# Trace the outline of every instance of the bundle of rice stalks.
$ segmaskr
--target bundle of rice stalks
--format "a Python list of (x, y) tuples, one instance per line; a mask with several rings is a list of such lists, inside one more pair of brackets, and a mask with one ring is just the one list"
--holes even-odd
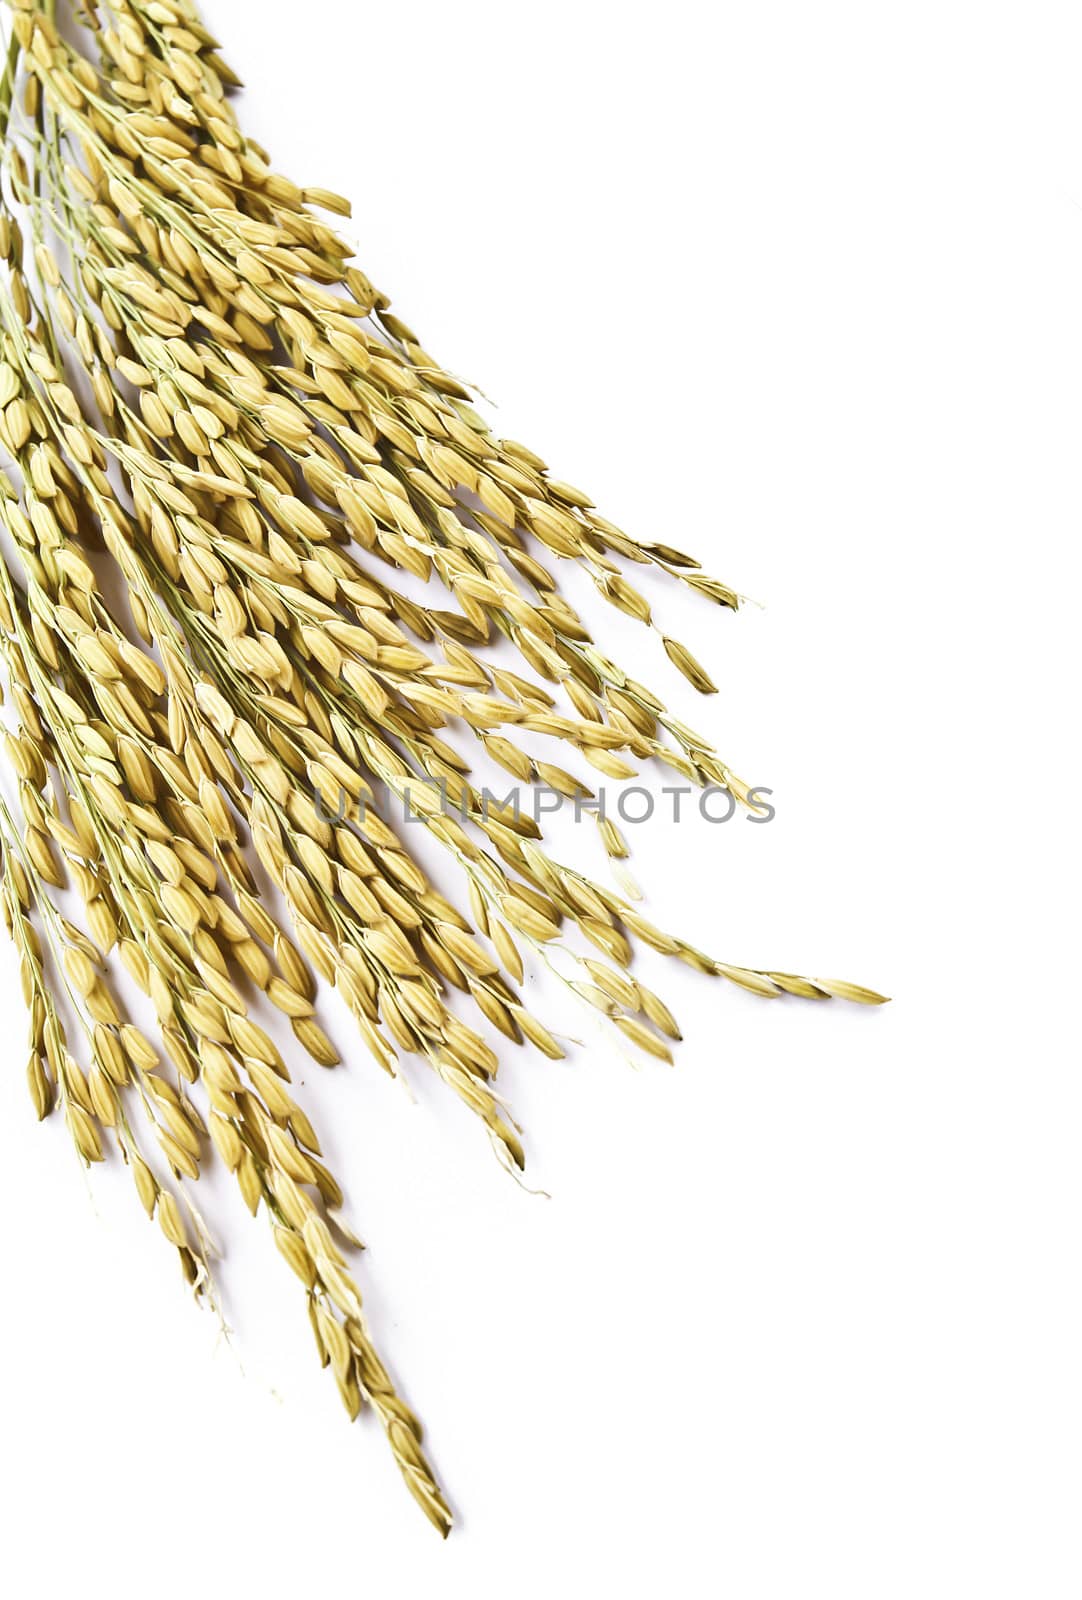
[[(749, 792), (706, 742), (604, 652), (557, 586), (560, 560), (585, 569), (606, 601), (652, 629), (650, 605), (626, 577), (627, 564), (659, 567), (719, 606), (736, 609), (738, 596), (668, 544), (635, 544), (524, 446), (497, 437), (361, 271), (325, 217), (350, 211), (340, 196), (290, 183), (239, 128), (226, 93), (236, 82), (188, 0), (113, 0), (56, 18), (50, 0), (6, 0), (13, 26), (0, 100), (4, 134), (0, 306), (0, 523), (0, 646), (9, 686), (7, 745), (23, 819), (2, 804), (3, 896), (31, 1018), (29, 1086), (40, 1117), (58, 1107), (85, 1162), (116, 1148), (196, 1289), (208, 1282), (206, 1237), (190, 1192), (211, 1143), (305, 1287), (315, 1341), (351, 1416), (371, 1404), (409, 1487), (444, 1534), (451, 1515), (421, 1451), (421, 1430), (372, 1346), (336, 1214), (342, 1199), (275, 1040), (250, 1012), (277, 1012), (314, 1062), (339, 1060), (316, 1015), (317, 979), (339, 990), (371, 1055), (392, 1075), (402, 1054), (420, 1057), (482, 1121), (504, 1160), (522, 1166), (520, 1135), (493, 1091), (498, 1055), (459, 1012), (474, 1006), (486, 1029), (556, 1059), (562, 1046), (519, 998), (524, 956), (567, 938), (577, 994), (648, 1054), (666, 1059), (678, 1029), (666, 1006), (628, 972), (636, 940), (759, 994), (880, 1000), (860, 987), (725, 964), (650, 924), (626, 898), (552, 858), (531, 816), (486, 802), (447, 731), (463, 734), (519, 781), (585, 795), (582, 763), (617, 781), (654, 757), (693, 783)], [(409, 810), (464, 874), (469, 915), (439, 892), (388, 820), (388, 797)], [(157, 1040), (127, 1020), (120, 970), (152, 1003)], [(669, 658), (700, 692), (714, 685), (682, 643), (664, 638)], [(527, 753), (537, 736), (574, 751), (576, 771)], [(517, 651), (521, 673), (492, 660), (494, 644)], [(610, 822), (601, 837), (616, 858), (626, 847)], [(78, 891), (80, 924), (65, 912), (64, 886)]]

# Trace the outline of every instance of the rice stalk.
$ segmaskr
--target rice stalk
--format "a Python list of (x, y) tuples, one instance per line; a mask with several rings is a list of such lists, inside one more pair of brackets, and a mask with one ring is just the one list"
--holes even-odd
[[(494, 1088), (499, 1062), (486, 1031), (556, 1059), (563, 1047), (520, 998), (525, 961), (558, 946), (572, 963), (571, 990), (646, 1054), (667, 1061), (680, 1029), (665, 1005), (629, 972), (638, 943), (758, 994), (880, 1002), (873, 990), (721, 962), (651, 924), (632, 902), (552, 856), (532, 818), (487, 802), (451, 732), (521, 782), (589, 797), (581, 765), (620, 780), (655, 758), (695, 785), (723, 785), (750, 807), (749, 789), (707, 742), (607, 654), (558, 587), (558, 563), (575, 562), (610, 605), (657, 633), (671, 662), (700, 693), (716, 687), (689, 649), (662, 631), (624, 567), (655, 567), (731, 611), (740, 597), (670, 544), (634, 542), (525, 446), (499, 438), (358, 267), (327, 217), (350, 214), (344, 198), (286, 180), (239, 127), (228, 94), (236, 81), (188, 0), (113, 0), (56, 18), (49, 0), (6, 0), (12, 38), (0, 98), (4, 142), (0, 240), (0, 525), (0, 649), (10, 693), (6, 746), (23, 816), (0, 815), (4, 906), (30, 1015), (29, 1089), (39, 1117), (59, 1108), (83, 1161), (96, 1162), (115, 1146), (197, 1293), (210, 1290), (209, 1238), (189, 1193), (212, 1146), (304, 1287), (315, 1342), (352, 1418), (369, 1403), (411, 1491), (444, 1535), (452, 1516), (423, 1454), (421, 1429), (374, 1350), (336, 1216), (343, 1199), (277, 1044), (250, 1012), (264, 1008), (320, 1066), (339, 1060), (317, 1017), (318, 981), (338, 989), (370, 1054), (388, 1074), (416, 1056), (480, 1119), (503, 1161), (523, 1166), (522, 1137)], [(437, 889), (379, 804), (377, 787), (409, 811), (464, 876), (469, 916)], [(119, 977), (146, 996), (158, 1024), (156, 1043), (127, 1019)], [(618, 828), (601, 821), (602, 847), (616, 864), (629, 853)], [(64, 917), (57, 896), (70, 886), (83, 906), (83, 929)], [(52, 996), (60, 984), (80, 1035), (77, 1053)], [(530, 754), (537, 739), (561, 745), (559, 763)], [(514, 672), (491, 658), (499, 640), (518, 653)]]

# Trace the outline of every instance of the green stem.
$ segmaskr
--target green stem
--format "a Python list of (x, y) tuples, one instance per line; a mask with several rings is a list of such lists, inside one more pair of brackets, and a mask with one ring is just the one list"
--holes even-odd
[(16, 68), (21, 49), (17, 36), (13, 34), (9, 43), (3, 76), (0, 82), (0, 140), (5, 140), (13, 102), (15, 77)]

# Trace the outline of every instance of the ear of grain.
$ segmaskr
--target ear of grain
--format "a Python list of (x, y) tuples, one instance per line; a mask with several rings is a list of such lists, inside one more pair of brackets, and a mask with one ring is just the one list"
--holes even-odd
[[(538, 780), (577, 805), (596, 798), (576, 774), (586, 764), (618, 782), (656, 758), (693, 783), (723, 785), (747, 807), (752, 793), (700, 736), (606, 653), (560, 587), (555, 556), (583, 568), (606, 603), (653, 630), (652, 606), (623, 568), (654, 566), (732, 610), (739, 597), (667, 542), (636, 543), (524, 445), (498, 437), (351, 258), (332, 223), (350, 204), (332, 190), (294, 185), (244, 133), (225, 90), (236, 82), (187, 0), (120, 6), (73, 44), (44, 0), (18, 0), (0, 103), (6, 207), (0, 217), (0, 444), (11, 467), (0, 477), (0, 657), (11, 692), (6, 749), (23, 819), (0, 800), (0, 890), (30, 1019), (28, 1089), (39, 1118), (57, 1106), (82, 1161), (96, 1164), (115, 1148), (195, 1293), (211, 1285), (206, 1233), (191, 1195), (205, 1159), (220, 1155), (248, 1211), (265, 1213), (280, 1255), (302, 1286), (318, 1350), (351, 1418), (370, 1405), (410, 1491), (442, 1535), (452, 1516), (421, 1449), (421, 1431), (371, 1344), (350, 1262), (328, 1227), (344, 1198), (265, 1021), (272, 1011), (314, 1061), (331, 1068), (340, 1055), (320, 1023), (318, 979), (337, 988), (369, 1053), (391, 1075), (401, 1053), (418, 1056), (481, 1122), (505, 1165), (524, 1163), (520, 1134), (493, 1089), (497, 1053), (448, 1003), (448, 989), (503, 1037), (559, 1060), (563, 1045), (518, 997), (530, 957), (572, 964), (569, 988), (645, 1053), (667, 1061), (680, 1029), (665, 1005), (627, 972), (639, 943), (756, 993), (882, 1004), (884, 997), (857, 985), (721, 964), (654, 925), (617, 894), (553, 859), (521, 787)], [(419, 829), (442, 846), (468, 884), (468, 917), (430, 884)], [(122, 969), (154, 1007), (157, 1041), (128, 1022), (115, 977)], [(685, 645), (660, 634), (667, 656), (699, 693), (717, 687)], [(600, 841), (633, 899), (624, 835), (600, 815)], [(490, 797), (472, 766), (479, 757), (515, 781), (509, 793)], [(60, 913), (55, 890), (81, 897), (87, 932)], [(140, 1150), (136, 1125), (156, 1144), (155, 1169)]]

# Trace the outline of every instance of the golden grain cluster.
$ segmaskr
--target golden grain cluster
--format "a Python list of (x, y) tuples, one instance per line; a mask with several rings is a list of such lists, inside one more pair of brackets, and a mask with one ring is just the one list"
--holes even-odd
[[(631, 902), (551, 857), (529, 815), (485, 803), (450, 729), (520, 781), (585, 795), (584, 766), (618, 781), (655, 757), (692, 783), (748, 791), (704, 741), (607, 655), (560, 591), (553, 567), (575, 561), (610, 604), (652, 629), (651, 606), (625, 575), (630, 565), (659, 567), (716, 604), (735, 609), (738, 596), (667, 544), (636, 544), (524, 446), (498, 438), (359, 269), (326, 217), (349, 212), (341, 197), (286, 180), (239, 127), (226, 92), (236, 82), (188, 0), (112, 0), (56, 18), (51, 0), (5, 0), (11, 40), (0, 98), (4, 143), (0, 239), (0, 525), (0, 648), (8, 686), (5, 743), (23, 817), (0, 801), (4, 905), (31, 1019), (28, 1082), (39, 1116), (58, 1108), (86, 1162), (116, 1148), (195, 1287), (208, 1283), (208, 1241), (190, 1190), (212, 1145), (304, 1286), (317, 1348), (352, 1416), (371, 1405), (410, 1489), (443, 1533), (451, 1515), (421, 1451), (421, 1430), (372, 1346), (337, 1212), (342, 1200), (279, 1048), (250, 1012), (272, 1007), (311, 1059), (330, 1067), (339, 1056), (317, 1019), (317, 980), (339, 990), (371, 1055), (391, 1074), (404, 1054), (421, 1058), (482, 1121), (506, 1161), (522, 1166), (520, 1135), (495, 1091), (494, 1033), (558, 1058), (561, 1045), (521, 1000), (524, 955), (566, 940), (577, 994), (645, 1052), (667, 1060), (678, 1029), (666, 1006), (629, 973), (636, 940), (760, 994), (879, 1000), (859, 987), (724, 964), (651, 925)], [(379, 808), (372, 785), (406, 805), (464, 874), (469, 915), (441, 895)], [(157, 1017), (155, 1041), (129, 1020), (114, 978), (123, 968)], [(683, 644), (662, 635), (669, 658), (699, 691), (714, 685)], [(523, 671), (495, 664), (488, 645), (511, 645)], [(69, 885), (86, 910), (80, 927), (62, 910)], [(614, 859), (627, 849), (610, 820), (600, 837)], [(572, 765), (529, 755), (538, 737)]]

